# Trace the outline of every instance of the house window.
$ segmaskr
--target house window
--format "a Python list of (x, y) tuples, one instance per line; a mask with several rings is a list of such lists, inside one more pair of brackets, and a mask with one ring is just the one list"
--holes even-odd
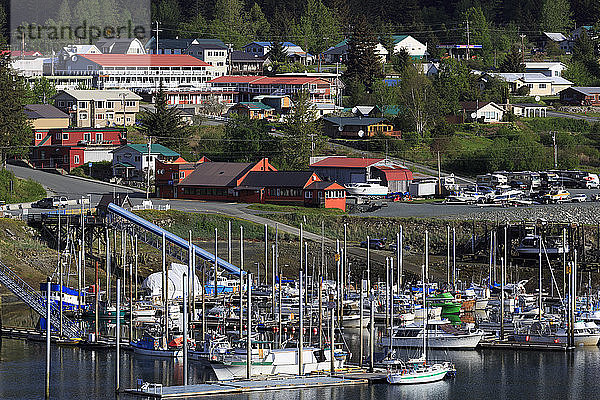
[(36, 140), (42, 140), (43, 135), (42, 134), (41, 132), (36, 132)]
[(87, 108), (87, 102), (83, 101), (79, 101), (78, 103), (78, 107), (81, 109), (82, 108)]
[(112, 112), (107, 112), (106, 115), (106, 119), (111, 120), (115, 119), (114, 118), (114, 113)]
[(125, 101), (125, 106), (128, 107), (135, 107), (136, 102), (134, 101)]
[(95, 101), (95, 107), (98, 108), (104, 108), (104, 101)]
[(542, 89), (544, 89), (548, 86), (545, 84), (539, 84), (539, 88)]
[(114, 106), (113, 101), (107, 101), (106, 103), (106, 107), (107, 109), (111, 109), (115, 107)]
[(104, 115), (102, 114), (97, 114), (96, 117), (96, 119), (100, 120), (104, 119)]
[(59, 101), (58, 103), (59, 107), (63, 107), (65, 106), (65, 102), (63, 101)]
[(79, 115), (79, 119), (82, 120), (87, 120), (88, 118), (88, 114), (85, 112), (80, 112)]
[(141, 158), (140, 156), (135, 156), (135, 160), (136, 162), (140, 162)]
[(76, 165), (80, 163), (80, 159), (79, 155), (74, 155), (74, 164), (76, 164)]
[(68, 140), (69, 138), (69, 134), (67, 133), (63, 133), (62, 135), (62, 139), (64, 140)]
[(185, 177), (185, 173), (184, 171), (180, 171), (179, 174), (179, 179), (184, 179)]
[(89, 142), (91, 141), (91, 133), (89, 132), (85, 132), (84, 135), (84, 141)]
[(96, 133), (95, 137), (95, 141), (98, 142), (102, 142), (103, 140), (103, 135), (100, 131), (99, 133)]
[(310, 191), (306, 191), (305, 194), (305, 198), (310, 199), (312, 199), (313, 195), (312, 191), (308, 190)]

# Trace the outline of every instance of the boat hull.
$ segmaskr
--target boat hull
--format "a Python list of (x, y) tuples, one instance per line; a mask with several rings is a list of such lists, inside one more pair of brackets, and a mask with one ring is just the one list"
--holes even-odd
[[(483, 333), (481, 332), (471, 334), (454, 336), (444, 335), (437, 335), (434, 333), (427, 333), (427, 344), (429, 348), (458, 349), (475, 349), (483, 337)], [(383, 346), (395, 348), (402, 347), (412, 347), (416, 348), (423, 345), (423, 338), (421, 334), (415, 337), (392, 337), (391, 346), (389, 337), (384, 337), (381, 341)]]
[(134, 353), (140, 355), (145, 356), (165, 358), (183, 358), (183, 349), (169, 350), (162, 350), (146, 349), (138, 347), (133, 346)]
[[(297, 375), (300, 370), (297, 364), (283, 364), (276, 365), (272, 363), (252, 363), (252, 376), (269, 376), (281, 374)], [(246, 377), (246, 363), (235, 364), (235, 365), (219, 363), (210, 363), (218, 380), (228, 380)], [(313, 363), (303, 363), (303, 374), (307, 374), (319, 371), (329, 372), (331, 367), (330, 361)], [(341, 369), (344, 365), (344, 360), (335, 360), (334, 365), (335, 369)]]
[(419, 384), (430, 383), (440, 381), (444, 379), (450, 370), (449, 367), (444, 366), (433, 370), (413, 372), (404, 373), (404, 374), (400, 372), (388, 374), (386, 379), (389, 384)]

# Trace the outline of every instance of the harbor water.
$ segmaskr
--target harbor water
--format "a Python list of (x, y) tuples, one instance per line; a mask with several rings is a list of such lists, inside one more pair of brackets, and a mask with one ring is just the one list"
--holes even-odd
[[(456, 363), (457, 378), (436, 383), (413, 386), (393, 386), (381, 384), (255, 393), (223, 397), (229, 399), (291, 400), (326, 399), (365, 400), (384, 399), (595, 399), (600, 391), (600, 348), (578, 348), (574, 352), (493, 350), (430, 352), (429, 357), (450, 359)], [(53, 345), (52, 352), (51, 399), (117, 399), (114, 390), (115, 352), (107, 350), (98, 351)], [(44, 397), (45, 368), (45, 344), (36, 342), (8, 339), (3, 339), (0, 352), (0, 399), (39, 399)], [(135, 387), (138, 378), (148, 382), (161, 382), (166, 385), (182, 384), (182, 362), (143, 357), (124, 352), (121, 357), (121, 387), (126, 388)], [(212, 377), (212, 371), (190, 361), (190, 383), (199, 383)], [(122, 400), (130, 397), (121, 395)]]

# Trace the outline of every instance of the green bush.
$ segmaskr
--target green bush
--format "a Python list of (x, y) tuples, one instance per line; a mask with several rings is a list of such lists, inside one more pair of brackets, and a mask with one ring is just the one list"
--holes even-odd
[[(0, 201), (7, 203), (12, 203), (33, 202), (45, 197), (46, 193), (45, 189), (38, 183), (32, 180), (23, 180), (14, 176), (14, 174), (8, 170), (4, 169), (0, 171)], [(11, 189), (11, 181), (12, 183), (12, 192)]]

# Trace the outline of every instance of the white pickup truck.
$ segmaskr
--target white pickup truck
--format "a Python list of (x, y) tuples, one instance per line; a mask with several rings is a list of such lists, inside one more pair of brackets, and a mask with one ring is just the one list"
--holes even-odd
[(38, 208), (52, 208), (65, 207), (68, 205), (68, 201), (67, 197), (63, 196), (55, 196), (53, 197), (48, 197), (40, 200), (33, 205)]

